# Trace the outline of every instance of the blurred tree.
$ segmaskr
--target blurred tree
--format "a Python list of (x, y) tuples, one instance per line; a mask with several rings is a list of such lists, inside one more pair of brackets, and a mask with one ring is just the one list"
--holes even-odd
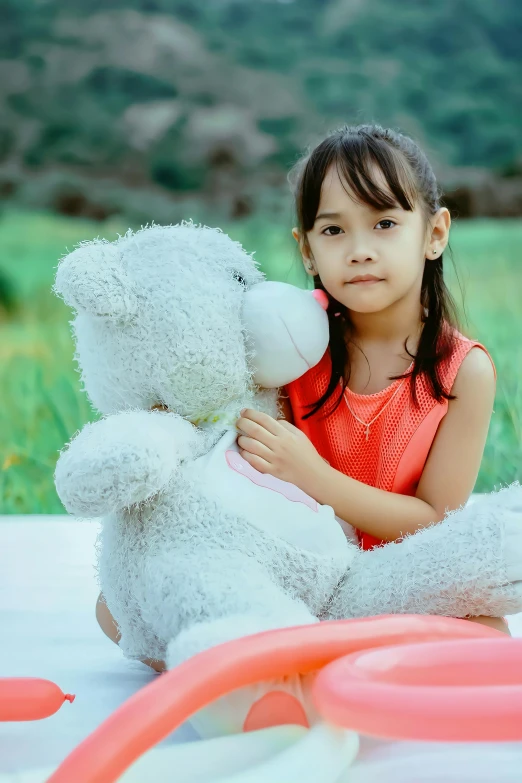
[(65, 5), (55, 0), (0, 0), (0, 117), (0, 165), (18, 165), (22, 178), (55, 167), (93, 179), (109, 175), (124, 183), (157, 184), (171, 192), (200, 191), (202, 196), (212, 195), (225, 170), (233, 189), (248, 178), (259, 192), (278, 178), (283, 182), (286, 171), (306, 144), (330, 128), (342, 123), (377, 122), (412, 133), (444, 167), (488, 168), (515, 179), (521, 152), (520, 116), (522, 105), (522, 2), (507, 0), (492, 6), (489, 0), (456, 0), (434, 3), (429, 0), (351, 0), (217, 0), (199, 5), (183, 0), (71, 0)]

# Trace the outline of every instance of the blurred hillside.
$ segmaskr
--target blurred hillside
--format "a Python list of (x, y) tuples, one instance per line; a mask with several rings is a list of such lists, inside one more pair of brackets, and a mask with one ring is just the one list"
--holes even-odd
[(436, 3), (428, 0), (214, 0), (199, 3), (189, 0), (0, 0), (0, 198), (28, 207), (52, 209), (64, 214), (103, 220), (118, 213), (135, 220), (174, 221), (189, 214), (196, 218), (206, 210), (235, 219), (259, 210), (280, 211), (287, 197), (286, 173), (302, 150), (329, 129), (344, 123), (377, 122), (413, 135), (427, 153), (446, 191), (446, 203), (462, 216), (514, 216), (522, 214), (522, 57), (522, 5), (519, 0), (456, 0)]

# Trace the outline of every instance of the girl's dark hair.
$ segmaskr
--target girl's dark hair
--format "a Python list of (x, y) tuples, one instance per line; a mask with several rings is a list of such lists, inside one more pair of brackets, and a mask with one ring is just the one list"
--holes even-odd
[[(440, 207), (441, 192), (427, 158), (412, 139), (391, 129), (385, 129), (378, 125), (342, 126), (332, 132), (293, 167), (288, 176), (295, 198), (297, 226), (305, 246), (309, 249), (306, 234), (313, 228), (319, 207), (322, 183), (330, 166), (334, 165), (360, 201), (378, 210), (384, 210), (394, 205), (394, 200), (372, 178), (372, 165), (376, 165), (382, 172), (392, 194), (404, 210), (412, 211), (418, 201), (427, 223)], [(414, 361), (413, 369), (401, 375), (391, 376), (390, 381), (409, 377), (413, 403), (417, 405), (416, 378), (424, 372), (432, 396), (438, 401), (456, 399), (443, 386), (440, 376), (440, 364), (452, 353), (454, 329), (460, 330), (456, 305), (444, 281), (443, 274), (443, 256), (430, 260), (425, 264), (421, 290), (421, 299), (423, 327), (416, 355), (410, 353), (405, 340), (405, 350)], [(346, 308), (330, 296), (317, 275), (314, 279), (315, 288), (325, 291), (329, 300), (327, 312), (329, 320), (332, 369), (329, 385), (323, 395), (309, 407), (314, 408), (302, 418), (313, 416), (339, 389), (339, 396), (334, 406), (329, 405), (328, 415), (334, 412), (340, 403), (350, 377), (350, 364), (347, 346), (351, 336), (351, 322)]]

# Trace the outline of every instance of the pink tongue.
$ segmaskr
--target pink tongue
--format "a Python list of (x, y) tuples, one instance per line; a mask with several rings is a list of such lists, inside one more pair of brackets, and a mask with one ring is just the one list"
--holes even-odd
[(312, 295), (324, 310), (327, 310), (329, 304), (329, 300), (327, 294), (323, 290), (319, 289), (315, 289), (312, 293)]

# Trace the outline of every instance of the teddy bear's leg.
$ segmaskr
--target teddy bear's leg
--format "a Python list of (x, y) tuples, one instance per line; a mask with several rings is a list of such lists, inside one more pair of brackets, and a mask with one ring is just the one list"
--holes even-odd
[[(205, 568), (193, 558), (193, 562), (185, 561), (186, 578), (173, 597), (177, 604), (182, 627), (178, 633), (173, 633), (167, 647), (166, 660), (167, 668), (171, 669), (200, 652), (220, 644), (264, 631), (319, 622), (303, 602), (288, 595), (254, 559), (242, 554), (220, 550), (213, 553), (213, 557), (205, 556)], [(199, 712), (192, 720), (193, 726), (205, 737), (256, 729), (277, 723), (299, 723), (309, 726), (309, 689), (305, 695), (303, 683), (299, 675), (293, 674), (283, 678), (238, 689)]]
[(442, 522), (419, 531), (400, 542), (357, 554), (333, 597), (324, 619), (350, 618), (392, 613), (431, 614), (459, 617), (483, 615), (498, 616), (522, 612), (522, 487), (517, 483), (478, 499), (473, 504), (450, 514)]
[(177, 622), (171, 622), (171, 618), (167, 616), (160, 631), (162, 638), (170, 636), (166, 661), (169, 669), (199, 652), (225, 642), (263, 631), (318, 622), (316, 618), (299, 598), (293, 598), (278, 585), (265, 568), (250, 557), (241, 553), (216, 550), (211, 553), (205, 552), (203, 568), (200, 556), (193, 554), (184, 558), (183, 564), (184, 580), (179, 572), (176, 579), (176, 588), (168, 600), (176, 603)]

